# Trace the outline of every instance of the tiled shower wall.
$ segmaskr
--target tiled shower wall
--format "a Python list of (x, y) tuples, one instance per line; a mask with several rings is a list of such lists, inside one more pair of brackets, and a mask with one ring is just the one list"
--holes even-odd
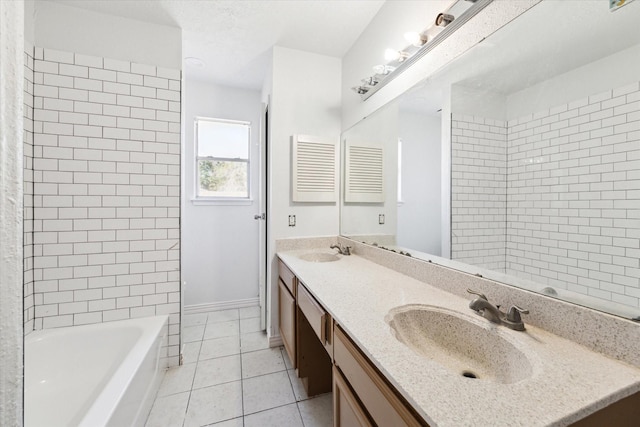
[(504, 272), (505, 266), (506, 238), (506, 157), (507, 135), (506, 122), (465, 115), (454, 114), (452, 118), (452, 148), (451, 243), (452, 259), (493, 270)]
[(507, 272), (543, 283), (631, 306), (638, 307), (640, 299), (640, 85), (636, 83), (587, 97), (508, 122), (508, 207)]
[[(640, 300), (640, 82), (613, 89), (508, 122), (506, 143), (506, 270), (492, 269), (537, 282), (636, 307)], [(500, 138), (486, 138), (487, 127), (474, 129), (488, 119), (454, 115), (452, 131), (453, 136), (452, 193), (452, 257), (473, 265), (485, 265), (486, 248), (472, 237), (463, 239), (463, 230), (477, 229), (480, 234), (486, 231), (484, 205), (499, 207), (492, 199), (497, 185), (486, 178), (488, 173), (481, 164), (486, 152), (502, 153), (504, 144)], [(498, 161), (494, 171), (503, 171)]]
[(34, 66), (33, 47), (25, 47), (24, 60), (24, 88), (23, 155), (23, 174), (24, 178), (23, 187), (23, 232), (24, 284), (23, 291), (24, 301), (23, 305), (24, 311), (24, 331), (25, 335), (34, 330), (35, 309), (34, 305), (33, 236), (33, 186), (33, 88), (33, 70)]
[(180, 276), (179, 267), (180, 103), (180, 71), (35, 47), (34, 68), (34, 269), (35, 329), (77, 325), (164, 314), (169, 315), (169, 363), (176, 364), (179, 351)]

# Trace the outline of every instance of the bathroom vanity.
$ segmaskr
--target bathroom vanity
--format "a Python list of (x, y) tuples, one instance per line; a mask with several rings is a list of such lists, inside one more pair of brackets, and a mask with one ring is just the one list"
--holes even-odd
[[(465, 298), (381, 265), (363, 256), (332, 256), (328, 249), (308, 249), (279, 252), (280, 331), (287, 352), (310, 396), (333, 390), (334, 408), (334, 426), (460, 426), (464, 425), (583, 426), (633, 426), (640, 417), (640, 369), (527, 323), (527, 315), (523, 315), (526, 331), (515, 331), (490, 322), (469, 309), (470, 296)], [(490, 300), (499, 293), (484, 290)], [(408, 260), (418, 270), (422, 261)], [(384, 255), (406, 261), (399, 254)], [(495, 300), (506, 306), (512, 302)], [(465, 281), (464, 273), (455, 272)]]

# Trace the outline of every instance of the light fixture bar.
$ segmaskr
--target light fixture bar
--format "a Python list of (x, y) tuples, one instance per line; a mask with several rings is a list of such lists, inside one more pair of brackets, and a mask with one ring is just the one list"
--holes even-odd
[(366, 100), (386, 85), (396, 77), (436, 47), (463, 25), (475, 16), (494, 0), (478, 0), (473, 3), (471, 7), (450, 23), (440, 32), (419, 49), (416, 53), (403, 61), (396, 67), (394, 71), (381, 80), (376, 85), (372, 87), (365, 93), (361, 95), (362, 99)]

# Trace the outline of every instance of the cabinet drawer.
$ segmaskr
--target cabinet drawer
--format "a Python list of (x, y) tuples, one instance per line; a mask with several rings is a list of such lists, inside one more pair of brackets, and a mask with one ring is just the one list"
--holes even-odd
[(380, 375), (360, 352), (337, 324), (334, 329), (334, 361), (364, 406), (376, 425), (400, 427), (411, 426), (427, 426), (422, 420), (418, 420)]
[(323, 345), (329, 343), (330, 339), (327, 332), (328, 316), (326, 312), (315, 300), (304, 287), (299, 282), (298, 287), (298, 306), (300, 310), (306, 318), (314, 332), (318, 337)]
[(278, 260), (278, 266), (279, 276), (282, 281), (286, 286), (291, 294), (295, 297), (296, 293), (296, 280), (295, 276), (287, 266), (280, 260)]

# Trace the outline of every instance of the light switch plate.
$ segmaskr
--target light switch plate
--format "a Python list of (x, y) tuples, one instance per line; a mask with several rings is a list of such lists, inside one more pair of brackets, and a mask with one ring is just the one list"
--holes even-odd
[(295, 227), (296, 225), (296, 216), (294, 215), (289, 215), (288, 220), (290, 228), (291, 227)]

